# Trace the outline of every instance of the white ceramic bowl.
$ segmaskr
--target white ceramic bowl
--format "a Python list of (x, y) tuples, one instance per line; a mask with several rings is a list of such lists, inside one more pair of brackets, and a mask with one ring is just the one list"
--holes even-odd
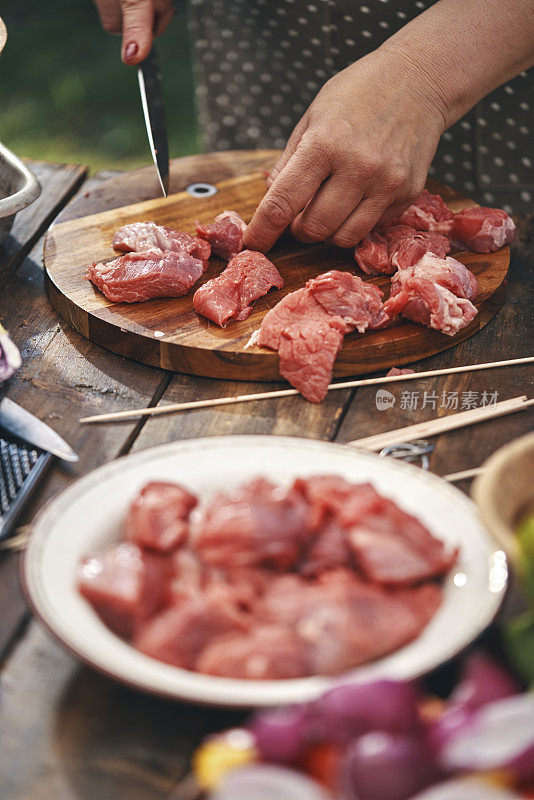
[(82, 556), (119, 538), (121, 524), (131, 498), (149, 480), (177, 480), (206, 500), (213, 492), (261, 475), (285, 485), (298, 476), (331, 473), (353, 481), (371, 481), (378, 490), (398, 502), (404, 509), (417, 515), (437, 537), (460, 549), (458, 564), (445, 579), (443, 604), (419, 638), (386, 657), (348, 672), (342, 679), (361, 680), (387, 676), (396, 679), (410, 679), (431, 670), (463, 649), (490, 623), (499, 608), (507, 583), (507, 559), (480, 523), (474, 504), (458, 490), (419, 468), (340, 445), (294, 438), (253, 436), (236, 436), (199, 439), (172, 443), (118, 459), (81, 478), (52, 500), (37, 516), (22, 568), (26, 590), (34, 611), (58, 638), (81, 659), (116, 679), (148, 691), (195, 702), (241, 707), (266, 706), (314, 699), (335, 680), (324, 675), (292, 680), (252, 681), (214, 677), (173, 667), (140, 653), (108, 630), (76, 589), (76, 571)]

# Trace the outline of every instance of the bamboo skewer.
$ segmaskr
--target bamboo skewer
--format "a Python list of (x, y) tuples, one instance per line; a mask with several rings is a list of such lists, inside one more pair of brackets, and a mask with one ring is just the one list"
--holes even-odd
[[(81, 418), (80, 423), (106, 422), (126, 420), (142, 416), (153, 416), (203, 408), (209, 408), (246, 402), (294, 396), (300, 394), (295, 388), (265, 392), (177, 403), (118, 412), (113, 412)], [(534, 362), (534, 356), (514, 359), (455, 367), (431, 370), (407, 375), (361, 379), (330, 384), (327, 390), (334, 390), (376, 385), (423, 378), (503, 367)]]
[(450, 482), (455, 482), (460, 481), (466, 479), (470, 479), (484, 472), (486, 470), (482, 467), (478, 467), (474, 468), (468, 469), (454, 473), (452, 473), (442, 476), (443, 480)]
[(525, 395), (483, 407), (448, 415), (402, 428), (352, 441), (347, 443), (362, 449), (376, 451), (393, 444), (412, 441), (416, 439), (431, 436), (525, 409), (534, 403), (534, 399), (529, 399)]

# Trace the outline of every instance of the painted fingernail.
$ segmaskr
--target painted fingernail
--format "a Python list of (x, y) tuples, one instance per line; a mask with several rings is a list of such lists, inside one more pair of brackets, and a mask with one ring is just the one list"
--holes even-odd
[(138, 51), (138, 44), (135, 42), (129, 42), (125, 49), (124, 56), (125, 60), (129, 60), (135, 57)]

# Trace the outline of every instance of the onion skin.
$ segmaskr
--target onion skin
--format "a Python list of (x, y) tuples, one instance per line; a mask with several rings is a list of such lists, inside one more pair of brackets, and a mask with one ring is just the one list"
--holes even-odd
[(248, 727), (255, 739), (256, 747), (261, 758), (265, 761), (284, 764), (294, 764), (304, 752), (309, 743), (310, 737), (310, 714), (307, 706), (294, 706), (260, 712), (254, 716)]
[(514, 677), (506, 670), (481, 651), (476, 651), (466, 658), (459, 683), (449, 699), (451, 705), (460, 706), (473, 711), (490, 702), (519, 693), (521, 689)]
[(422, 740), (404, 735), (381, 732), (373, 732), (364, 735), (353, 741), (348, 747), (340, 769), (340, 783), (341, 795), (344, 800), (408, 800), (424, 788), (441, 777), (432, 757)]
[(318, 727), (326, 740), (343, 744), (347, 744), (357, 737), (370, 731), (382, 731), (394, 733), (413, 733), (421, 728), (417, 707), (418, 695), (412, 684), (381, 680), (366, 684), (351, 684), (339, 685), (328, 691), (318, 700), (315, 706)]

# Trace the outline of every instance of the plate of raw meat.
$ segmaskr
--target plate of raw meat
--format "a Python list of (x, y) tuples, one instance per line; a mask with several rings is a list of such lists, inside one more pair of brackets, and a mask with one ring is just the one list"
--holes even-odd
[(378, 675), (407, 680), (430, 671), (468, 645), (494, 619), (507, 586), (507, 558), (481, 524), (472, 501), (439, 478), (418, 468), (340, 445), (284, 437), (215, 437), (169, 444), (126, 457), (102, 467), (73, 483), (43, 509), (35, 521), (23, 568), (26, 591), (35, 613), (76, 656), (112, 677), (144, 690), (190, 701), (241, 707), (312, 700), (337, 679), (367, 680)]

